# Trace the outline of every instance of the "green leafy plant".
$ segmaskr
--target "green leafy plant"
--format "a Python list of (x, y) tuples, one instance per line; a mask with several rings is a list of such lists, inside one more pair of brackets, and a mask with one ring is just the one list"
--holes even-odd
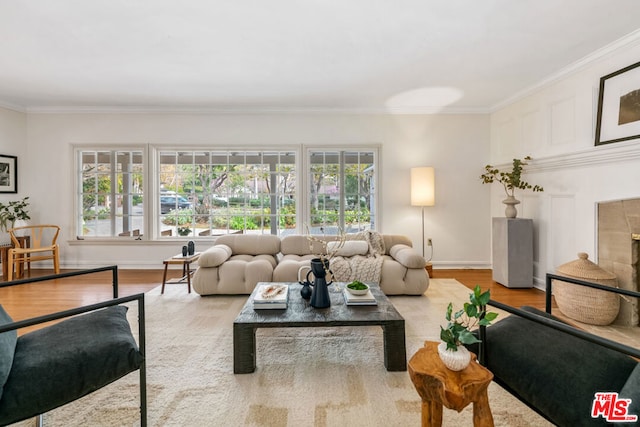
[(473, 344), (481, 341), (470, 331), (477, 326), (488, 326), (498, 315), (496, 312), (486, 312), (486, 306), (490, 299), (490, 291), (482, 292), (480, 286), (477, 284), (470, 296), (470, 301), (464, 304), (463, 308), (453, 313), (453, 304), (449, 303), (445, 317), (448, 322), (446, 327), (441, 327), (441, 331), (440, 336), (441, 340), (447, 344), (447, 350), (457, 351), (458, 346), (462, 344)]
[(490, 164), (485, 166), (485, 173), (480, 176), (483, 184), (489, 184), (494, 182), (498, 182), (503, 185), (506, 195), (513, 197), (515, 188), (524, 190), (529, 189), (535, 192), (540, 192), (544, 191), (543, 187), (536, 185), (532, 185), (525, 181), (521, 178), (524, 168), (522, 168), (528, 164), (525, 162), (532, 159), (528, 156), (522, 159), (513, 159), (512, 169), (508, 172), (501, 171)]
[(30, 218), (28, 210), (29, 205), (28, 196), (21, 200), (15, 201), (11, 201), (6, 204), (0, 203), (0, 228), (5, 231), (13, 227), (15, 220), (29, 220)]
[(191, 233), (191, 229), (187, 226), (178, 226), (177, 229), (178, 235), (181, 236), (187, 236)]

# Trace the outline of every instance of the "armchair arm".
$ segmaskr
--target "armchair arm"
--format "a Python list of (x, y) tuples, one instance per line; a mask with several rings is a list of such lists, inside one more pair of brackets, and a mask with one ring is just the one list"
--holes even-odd
[(81, 307), (53, 313), (37, 317), (0, 325), (0, 333), (19, 329), (44, 323), (89, 312), (108, 307), (118, 305), (129, 302), (137, 301), (139, 312), (139, 322), (144, 323), (144, 293), (141, 293), (133, 295), (114, 299)]
[(37, 282), (58, 279), (63, 278), (83, 275), (106, 271), (112, 271), (113, 298), (118, 298), (118, 268), (115, 264), (111, 266), (101, 267), (76, 271), (67, 272), (63, 273), (43, 276), (16, 280), (0, 283), (0, 287), (8, 287), (17, 285)]
[(390, 248), (389, 252), (390, 256), (402, 265), (407, 268), (424, 268), (426, 264), (425, 260), (416, 250), (409, 246), (404, 244), (396, 244)]
[(546, 298), (545, 309), (547, 313), (551, 313), (552, 309), (552, 286), (553, 280), (558, 280), (580, 286), (584, 286), (605, 291), (636, 298), (640, 298), (640, 292), (632, 291), (624, 289), (607, 286), (571, 277), (548, 273), (546, 275)]
[[(581, 330), (574, 327), (551, 318), (532, 313), (492, 300), (487, 304), (513, 314), (558, 331), (563, 332), (581, 339), (619, 352), (640, 359), (640, 350), (627, 345), (610, 340)], [(486, 331), (487, 327), (481, 326), (479, 330), (480, 345), (479, 354), (480, 363), (485, 364), (487, 340), (486, 342)]]

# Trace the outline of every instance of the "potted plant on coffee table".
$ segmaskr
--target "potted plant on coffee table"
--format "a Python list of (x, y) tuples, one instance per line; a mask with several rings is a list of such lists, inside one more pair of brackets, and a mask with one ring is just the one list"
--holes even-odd
[(498, 315), (496, 312), (486, 312), (486, 306), (490, 299), (490, 291), (482, 292), (480, 286), (476, 285), (472, 294), (471, 292), (469, 302), (465, 302), (462, 309), (453, 313), (453, 304), (449, 303), (445, 317), (448, 323), (446, 327), (441, 327), (440, 337), (442, 342), (438, 345), (438, 352), (444, 364), (451, 370), (458, 371), (467, 367), (470, 361), (470, 354), (464, 345), (476, 343), (481, 341), (472, 333), (472, 329), (479, 326), (488, 326)]

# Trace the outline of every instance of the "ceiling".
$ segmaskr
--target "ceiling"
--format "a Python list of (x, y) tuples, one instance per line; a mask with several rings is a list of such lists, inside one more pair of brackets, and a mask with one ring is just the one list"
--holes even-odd
[(83, 110), (352, 111), (380, 112), (487, 111), (625, 36), (636, 37), (640, 32), (640, 1), (636, 0), (393, 0), (135, 0), (0, 0), (0, 105), (24, 111)]

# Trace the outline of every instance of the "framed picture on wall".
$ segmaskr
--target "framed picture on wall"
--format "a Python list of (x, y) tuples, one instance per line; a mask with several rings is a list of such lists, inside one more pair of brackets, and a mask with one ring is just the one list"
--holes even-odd
[(600, 78), (600, 82), (595, 141), (595, 145), (600, 145), (640, 138), (640, 62), (639, 62)]
[(1, 155), (0, 153), (0, 193), (17, 193), (17, 156)]

